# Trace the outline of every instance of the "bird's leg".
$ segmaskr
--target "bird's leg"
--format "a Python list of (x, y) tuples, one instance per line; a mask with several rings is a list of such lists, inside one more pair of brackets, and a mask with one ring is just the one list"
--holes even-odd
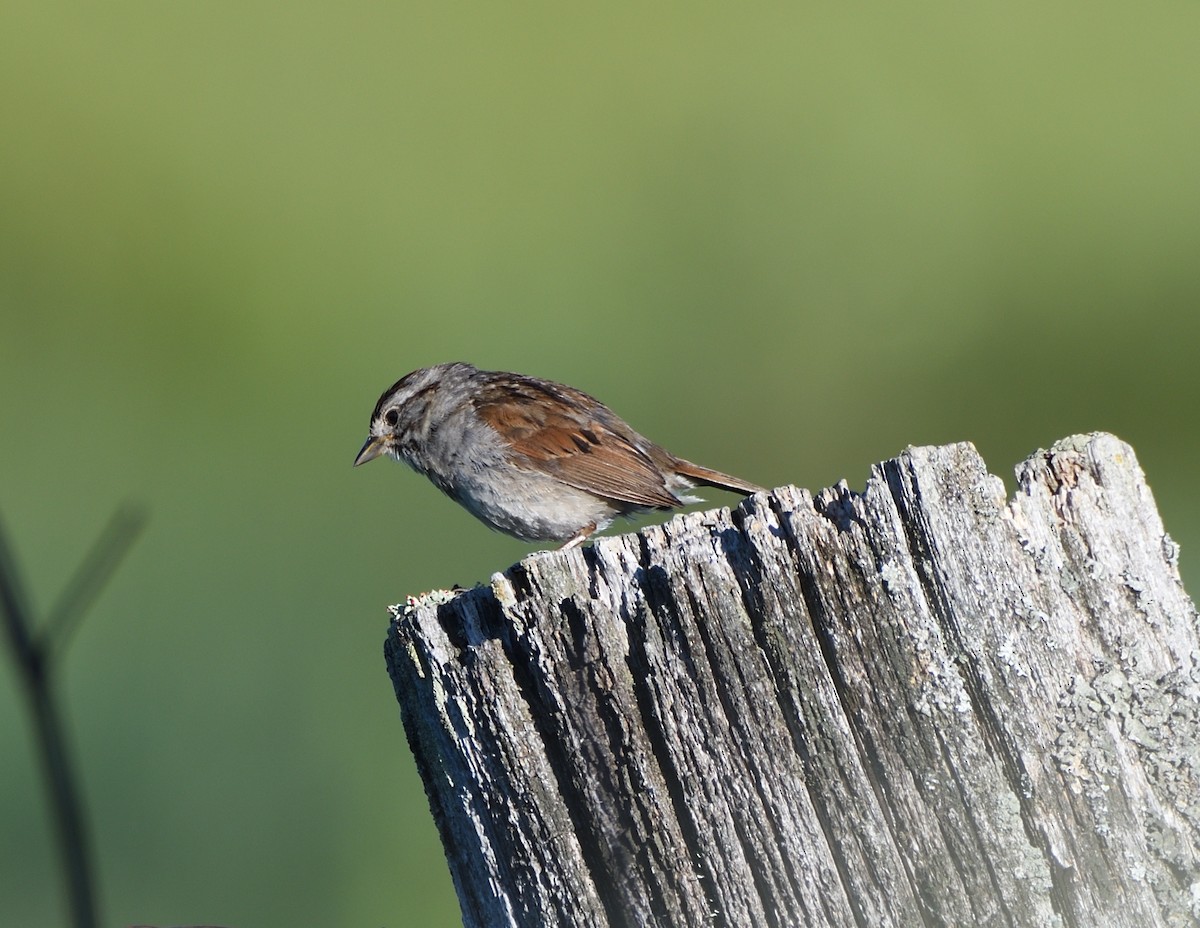
[(596, 531), (596, 526), (595, 522), (591, 522), (583, 527), (572, 537), (563, 544), (558, 550), (563, 551), (577, 547), (583, 543), (590, 535)]

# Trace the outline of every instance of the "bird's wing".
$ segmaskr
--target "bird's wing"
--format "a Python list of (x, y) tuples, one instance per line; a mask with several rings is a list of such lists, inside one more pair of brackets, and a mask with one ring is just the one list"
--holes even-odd
[(675, 508), (682, 502), (670, 491), (649, 452), (658, 449), (631, 429), (596, 399), (572, 388), (534, 378), (506, 375), (505, 380), (493, 380), (479, 390), (473, 402), (478, 416), (507, 441), (515, 454), (527, 461), (526, 467), (547, 472), (569, 485), (604, 498), (652, 508)]

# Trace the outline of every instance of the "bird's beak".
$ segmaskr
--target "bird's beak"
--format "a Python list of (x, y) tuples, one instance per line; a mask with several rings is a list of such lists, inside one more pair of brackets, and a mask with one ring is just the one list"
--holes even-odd
[(381, 455), (384, 451), (384, 446), (383, 439), (376, 437), (369, 437), (354, 460), (354, 466), (358, 466), (367, 462)]

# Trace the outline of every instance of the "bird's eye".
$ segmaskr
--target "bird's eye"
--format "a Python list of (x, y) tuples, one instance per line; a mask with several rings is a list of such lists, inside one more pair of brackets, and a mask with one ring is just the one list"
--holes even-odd
[(391, 408), (385, 413), (384, 418), (387, 424), (392, 427), (395, 427), (398, 421), (399, 414), (397, 408)]

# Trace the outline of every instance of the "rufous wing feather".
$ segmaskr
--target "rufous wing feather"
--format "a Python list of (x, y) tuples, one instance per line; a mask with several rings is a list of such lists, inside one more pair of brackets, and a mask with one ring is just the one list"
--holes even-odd
[(581, 490), (617, 501), (650, 508), (675, 508), (684, 502), (669, 491), (662, 473), (640, 443), (651, 446), (595, 399), (572, 388), (532, 378), (509, 376), (509, 381), (489, 383), (473, 401), (477, 414), (508, 442), (514, 453), (527, 461), (531, 469), (540, 469)]

